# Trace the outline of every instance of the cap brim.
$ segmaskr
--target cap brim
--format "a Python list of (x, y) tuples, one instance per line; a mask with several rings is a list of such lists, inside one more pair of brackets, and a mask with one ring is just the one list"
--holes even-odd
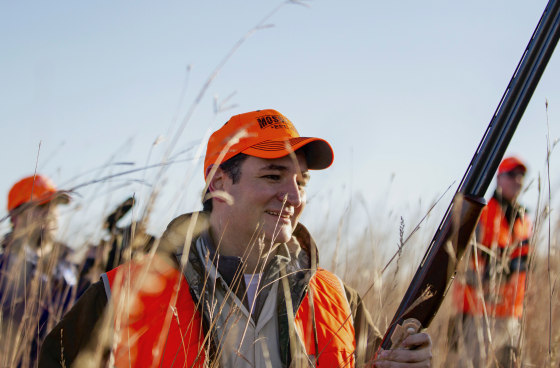
[(43, 198), (38, 199), (23, 203), (19, 205), (10, 211), (10, 216), (13, 216), (19, 214), (28, 209), (34, 206), (43, 205), (49, 203), (57, 205), (62, 204), (68, 204), (71, 200), (70, 192), (66, 191), (57, 191)]
[(325, 169), (331, 166), (334, 158), (334, 153), (329, 143), (323, 139), (310, 137), (298, 137), (282, 141), (265, 141), (252, 146), (242, 151), (245, 154), (252, 156), (269, 159), (280, 158), (298, 150), (302, 149), (306, 158), (308, 169), (318, 170)]
[(521, 168), (525, 174), (527, 172), (527, 168), (523, 163), (519, 162), (511, 162), (513, 163), (509, 163), (506, 165), (502, 165), (502, 167), (499, 167), (498, 174), (501, 174), (510, 172), (518, 168)]
[(68, 204), (71, 200), (71, 196), (70, 196), (68, 191), (58, 191), (53, 193), (47, 197), (36, 201), (40, 204), (52, 203), (53, 204)]
[(58, 191), (53, 199), (53, 201), (55, 201), (59, 204), (69, 204), (71, 201), (71, 197), (69, 193), (70, 192), (64, 191)]
[(307, 164), (309, 169), (320, 170), (325, 169), (331, 166), (333, 162), (334, 158), (334, 154), (332, 148), (328, 142), (321, 139), (314, 138), (302, 145), (301, 148), (304, 152), (306, 156)]

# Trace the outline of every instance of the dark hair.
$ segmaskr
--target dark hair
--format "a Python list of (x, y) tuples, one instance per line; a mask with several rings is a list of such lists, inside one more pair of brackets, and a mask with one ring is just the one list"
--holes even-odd
[[(241, 165), (249, 156), (243, 153), (239, 153), (219, 165), (220, 169), (232, 180), (233, 184), (238, 183), (241, 177)], [(211, 198), (203, 200), (203, 211), (210, 213), (213, 207)], [(204, 199), (211, 192), (207, 189)]]

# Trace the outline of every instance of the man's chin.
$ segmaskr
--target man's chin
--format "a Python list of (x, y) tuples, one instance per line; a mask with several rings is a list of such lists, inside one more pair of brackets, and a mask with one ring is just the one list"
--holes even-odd
[(291, 238), (293, 231), (292, 224), (277, 222), (276, 221), (272, 223), (270, 222), (264, 224), (263, 229), (265, 237), (265, 241), (269, 244), (273, 244), (282, 243), (288, 242)]
[(279, 231), (275, 232), (273, 236), (267, 236), (267, 239), (272, 239), (271, 243), (275, 244), (280, 243), (285, 243), (287, 242), (291, 239), (292, 233), (291, 227), (290, 229), (282, 229)]

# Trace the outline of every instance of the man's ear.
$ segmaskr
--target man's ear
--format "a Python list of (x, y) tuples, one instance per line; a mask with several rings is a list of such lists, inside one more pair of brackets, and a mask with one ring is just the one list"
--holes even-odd
[(503, 175), (504, 175), (503, 173), (498, 175), (497, 174), (496, 180), (496, 182), (498, 189), (502, 190), (501, 189), (501, 188), (504, 182)]
[(212, 166), (207, 169), (208, 190), (211, 192), (219, 191), (224, 189), (224, 181), (227, 177), (224, 171), (218, 166)]
[(10, 222), (13, 230), (18, 224), (18, 215), (14, 213), (10, 215)]
[(226, 173), (219, 167), (215, 167), (211, 168), (208, 168), (208, 172), (207, 176), (208, 184), (209, 198), (213, 198), (218, 201), (227, 203), (231, 205), (233, 203), (233, 199), (227, 191), (229, 186), (227, 185), (232, 181)]

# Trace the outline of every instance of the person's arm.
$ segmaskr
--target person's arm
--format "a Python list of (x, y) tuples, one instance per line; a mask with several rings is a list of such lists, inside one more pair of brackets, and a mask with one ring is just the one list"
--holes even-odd
[(354, 325), (356, 346), (356, 366), (362, 366), (367, 362), (372, 362), (375, 354), (381, 342), (382, 336), (381, 334), (374, 324), (370, 314), (363, 302), (357, 291), (345, 284), (345, 292), (351, 308)]
[(91, 285), (78, 300), (71, 309), (46, 337), (42, 345), (39, 360), (39, 368), (64, 367), (71, 367), (78, 354), (86, 348), (90, 343), (95, 335), (95, 328), (98, 321), (103, 314), (107, 303), (107, 299), (103, 285), (101, 281)]

